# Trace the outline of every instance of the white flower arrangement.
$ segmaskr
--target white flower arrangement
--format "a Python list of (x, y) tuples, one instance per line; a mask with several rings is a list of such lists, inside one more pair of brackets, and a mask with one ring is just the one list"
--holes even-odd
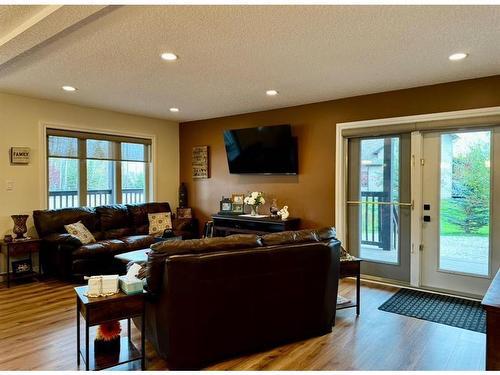
[(265, 204), (265, 200), (262, 192), (251, 192), (249, 195), (244, 198), (244, 203), (251, 206), (256, 207)]

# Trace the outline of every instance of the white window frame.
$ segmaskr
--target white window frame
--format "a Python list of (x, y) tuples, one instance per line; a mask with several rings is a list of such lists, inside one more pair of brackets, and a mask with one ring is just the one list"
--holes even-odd
[[(416, 124), (429, 121), (452, 120), (457, 120), (485, 116), (493, 116), (500, 115), (500, 106), (493, 107), (426, 114), (370, 120), (340, 123), (336, 123), (335, 172), (335, 197), (334, 214), (337, 237), (341, 242), (345, 243), (347, 239), (346, 229), (347, 225), (347, 138), (342, 135), (343, 130), (355, 128), (359, 129), (381, 127), (393, 125)], [(422, 242), (421, 220), (422, 212), (422, 179), (421, 168), (418, 167), (422, 158), (422, 135), (420, 131), (412, 131), (411, 136), (412, 159), (411, 182), (411, 197), (414, 208), (411, 213), (411, 230), (410, 285), (414, 287), (419, 287), (421, 281), (420, 270), (421, 259), (420, 246)]]
[(157, 193), (158, 182), (157, 175), (157, 168), (156, 135), (144, 133), (128, 132), (120, 132), (115, 130), (89, 127), (84, 127), (66, 124), (56, 123), (41, 121), (39, 124), (39, 148), (41, 156), (40, 159), (40, 178), (42, 182), (40, 193), (40, 201), (44, 205), (39, 209), (48, 209), (49, 205), (48, 180), (48, 166), (47, 141), (48, 129), (64, 130), (65, 131), (84, 132), (97, 134), (117, 136), (146, 139), (151, 141), (151, 160), (149, 164), (149, 171), (146, 173), (148, 180), (146, 184), (147, 194), (147, 202), (151, 202), (155, 200)]

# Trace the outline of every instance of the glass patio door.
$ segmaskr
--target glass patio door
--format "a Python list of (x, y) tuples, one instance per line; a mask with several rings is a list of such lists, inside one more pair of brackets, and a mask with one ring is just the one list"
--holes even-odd
[(409, 282), (410, 278), (410, 215), (411, 211), (410, 194), (410, 134), (397, 135), (363, 138), (353, 138), (348, 140), (348, 238), (347, 249), (353, 255), (363, 259), (362, 266), (362, 274), (396, 281)]
[(424, 157), (423, 176), (423, 190), (422, 251), (421, 284), (425, 287), (467, 295), (480, 296), (484, 294), (500, 264), (499, 201), (493, 199), (500, 191), (500, 172), (495, 170), (500, 154), (500, 131), (496, 128), (482, 130), (426, 133), (423, 137), (423, 153)]

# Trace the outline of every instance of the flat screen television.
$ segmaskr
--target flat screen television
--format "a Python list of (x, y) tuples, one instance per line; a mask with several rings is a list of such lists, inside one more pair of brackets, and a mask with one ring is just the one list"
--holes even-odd
[(298, 172), (298, 163), (297, 140), (292, 134), (290, 125), (277, 125), (260, 127), (229, 130), (224, 131), (224, 140), (230, 174), (275, 174), (296, 175)]

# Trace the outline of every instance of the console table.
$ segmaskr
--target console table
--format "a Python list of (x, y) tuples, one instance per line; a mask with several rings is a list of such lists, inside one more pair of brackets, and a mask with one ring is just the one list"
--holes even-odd
[(486, 312), (486, 370), (500, 370), (500, 269), (496, 275), (482, 301), (482, 305)]
[(226, 236), (232, 234), (255, 234), (259, 235), (274, 232), (278, 232), (299, 229), (300, 222), (300, 218), (288, 218), (284, 221), (279, 218), (242, 216), (238, 215), (230, 215), (214, 214), (212, 218), (214, 225), (214, 236)]

